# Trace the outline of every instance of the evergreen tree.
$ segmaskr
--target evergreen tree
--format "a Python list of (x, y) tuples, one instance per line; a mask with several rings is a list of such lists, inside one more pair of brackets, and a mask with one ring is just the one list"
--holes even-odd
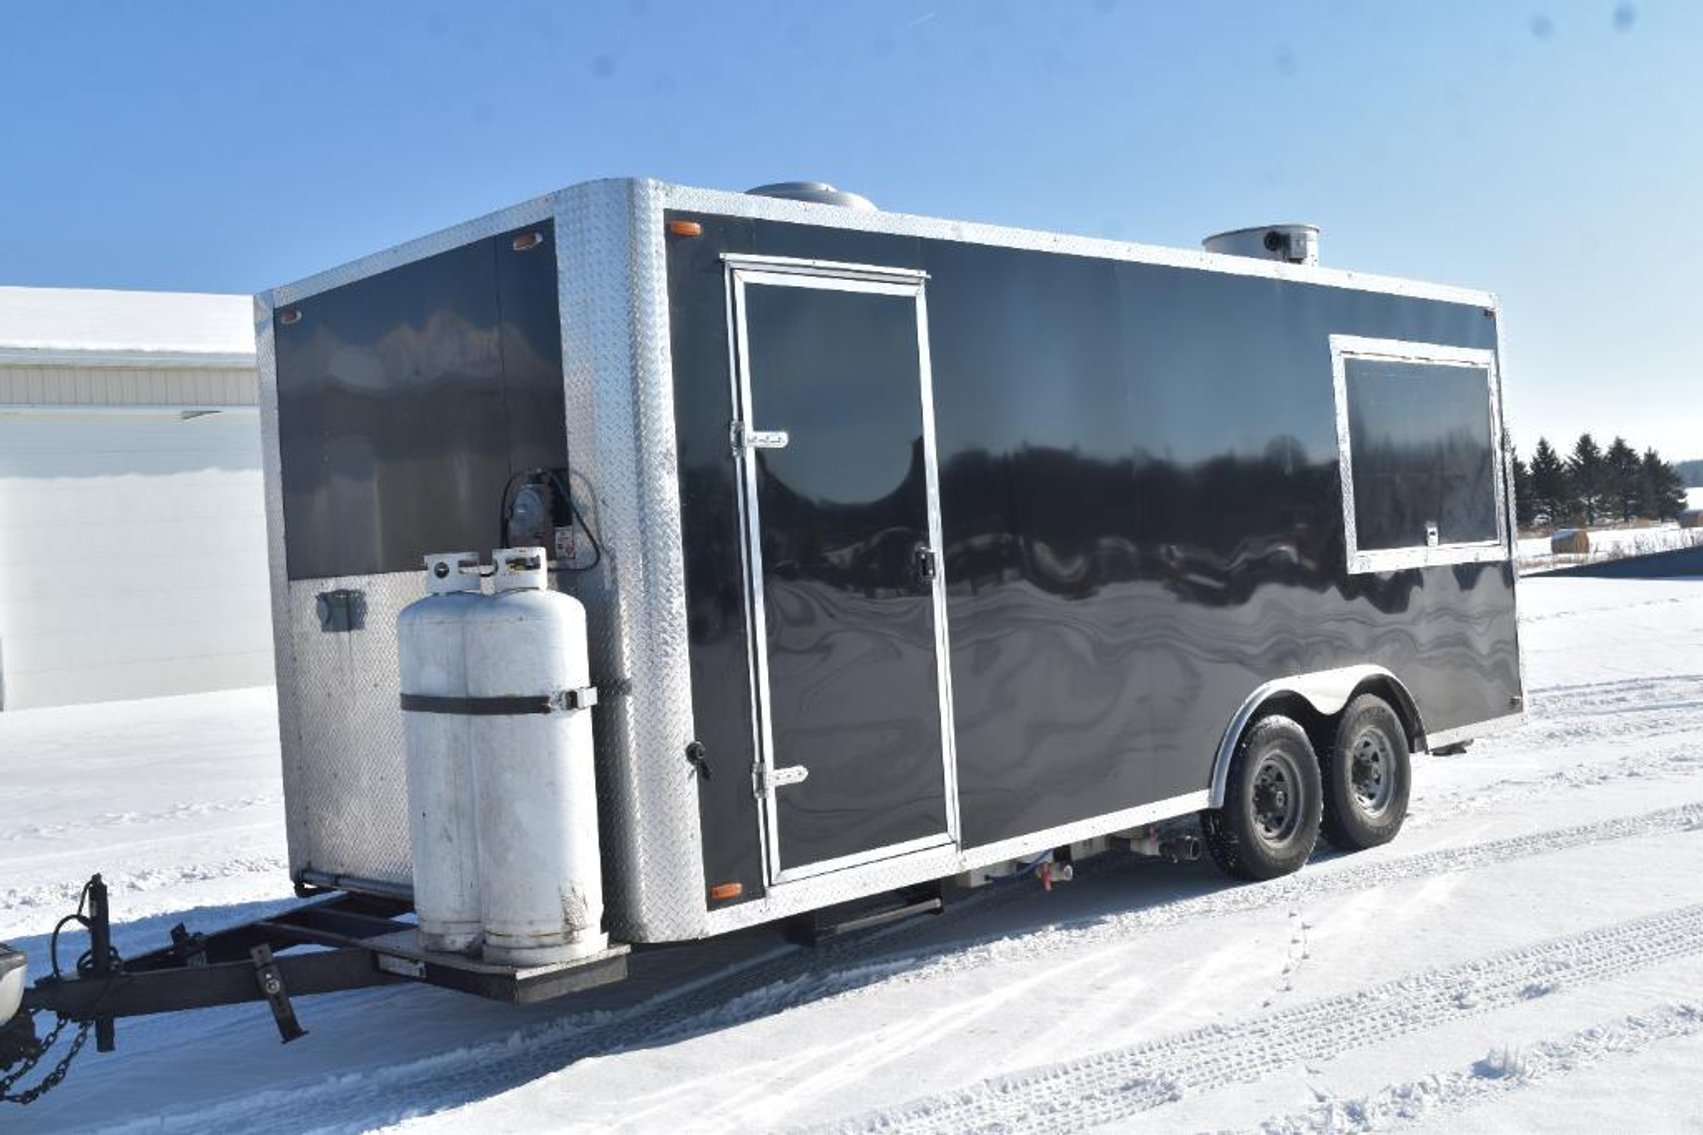
[(1639, 508), (1646, 486), (1643, 465), (1636, 451), (1630, 447), (1623, 437), (1616, 436), (1603, 457), (1605, 469), (1605, 509), (1617, 513), (1621, 522), (1627, 522), (1639, 515), (1654, 515)]
[(1654, 448), (1646, 449), (1640, 464), (1640, 509), (1645, 515), (1658, 519), (1676, 519), (1686, 510), (1687, 498), (1684, 482), (1673, 466), (1662, 459)]
[(1540, 438), (1535, 447), (1530, 467), (1531, 491), (1534, 513), (1547, 514), (1553, 523), (1561, 520), (1570, 509), (1571, 490), (1566, 466), (1545, 438)]
[(1600, 447), (1588, 432), (1580, 436), (1567, 463), (1572, 492), (1572, 511), (1582, 518), (1587, 526), (1595, 524), (1608, 498), (1608, 473), (1607, 464)]
[(1519, 527), (1529, 527), (1538, 509), (1535, 502), (1532, 476), (1529, 467), (1516, 453), (1512, 458), (1516, 522)]

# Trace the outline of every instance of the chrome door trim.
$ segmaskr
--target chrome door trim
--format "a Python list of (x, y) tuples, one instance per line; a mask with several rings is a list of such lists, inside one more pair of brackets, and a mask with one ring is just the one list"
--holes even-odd
[(937, 849), (956, 850), (957, 844), (954, 836), (947, 832), (910, 839), (898, 843), (819, 861), (791, 868), (776, 876), (776, 882), (783, 885), (819, 877), (848, 869)]
[[(945, 832), (783, 871), (780, 862), (777, 798), (773, 788), (775, 772), (769, 686), (762, 558), (755, 459), (749, 447), (738, 452), (742, 566), (745, 574), (754, 742), (757, 758), (753, 773), (767, 887), (906, 854), (961, 844), (944, 571), (937, 571), (929, 589), (933, 612), (945, 820)], [(756, 431), (748, 361), (750, 356), (745, 295), (749, 285), (911, 297), (917, 332), (918, 392), (924, 443), (926, 520), (929, 542), (944, 568), (943, 539), (924, 272), (878, 266), (724, 254), (734, 430)]]
[(877, 280), (898, 283), (914, 283), (926, 280), (929, 275), (921, 270), (825, 260), (749, 254), (724, 253), (721, 258), (725, 266), (743, 271), (757, 271), (770, 270), (795, 275), (817, 276), (832, 279)]

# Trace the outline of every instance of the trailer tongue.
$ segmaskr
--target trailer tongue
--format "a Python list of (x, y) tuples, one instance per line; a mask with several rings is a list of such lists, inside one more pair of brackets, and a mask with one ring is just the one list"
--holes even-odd
[[(208, 933), (192, 932), (181, 923), (171, 930), (171, 945), (131, 958), (122, 958), (110, 947), (110, 921), (104, 884), (98, 874), (89, 881), (77, 912), (62, 919), (49, 950), (49, 973), (27, 986), (25, 954), (0, 945), (0, 1101), (27, 1103), (57, 1083), (92, 1029), (99, 1052), (116, 1047), (115, 1019), (248, 1002), (266, 1001), (285, 1044), (304, 1035), (292, 998), (406, 981), (436, 985), (514, 1004), (527, 1004), (617, 981), (626, 976), (629, 947), (620, 943), (576, 960), (520, 967), (485, 963), (473, 957), (424, 949), (408, 902), (340, 892), (328, 893), (260, 919)], [(60, 970), (59, 931), (73, 922), (86, 931), (90, 945), (69, 973)], [(54, 1054), (56, 1040), (71, 1026), (77, 1031), (52, 1072), (32, 1088), (14, 1093), (14, 1085)], [(58, 1019), (45, 1038), (38, 1040), (37, 1019), (50, 1013)]]

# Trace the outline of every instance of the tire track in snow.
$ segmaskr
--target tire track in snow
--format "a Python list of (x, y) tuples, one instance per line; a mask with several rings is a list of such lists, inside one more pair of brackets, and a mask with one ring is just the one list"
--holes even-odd
[[(1586, 759), (1536, 775), (1508, 777), (1487, 781), (1472, 787), (1427, 792), (1416, 789), (1406, 823), (1409, 828), (1425, 828), (1455, 820), (1467, 812), (1483, 811), (1512, 801), (1525, 802), (1537, 794), (1561, 792), (1619, 782), (1669, 777), (1680, 779), (1703, 775), (1703, 754), (1687, 731), (1676, 731), (1672, 741), (1644, 745), (1627, 754), (1606, 761)], [(1617, 749), (1626, 738), (1610, 738)], [(1565, 747), (1553, 750), (1559, 755)]]
[(1528, 738), (1565, 740), (1576, 737), (1583, 739), (1606, 735), (1631, 738), (1652, 733), (1676, 731), (1694, 723), (1699, 708), (1703, 708), (1703, 675), (1674, 675), (1535, 689), (1528, 694), (1528, 721), (1519, 731), (1506, 735)]
[(283, 808), (282, 794), (268, 794), (222, 801), (179, 802), (168, 808), (152, 812), (113, 812), (75, 820), (27, 826), (0, 832), (0, 842), (18, 842), (34, 839), (51, 839), (75, 833), (100, 830), (125, 829), (165, 822), (192, 819), (268, 807)]
[(1562, 694), (1572, 694), (1597, 690), (1607, 691), (1642, 688), (1666, 682), (1703, 682), (1703, 673), (1688, 673), (1684, 674), (1665, 674), (1603, 679), (1580, 682), (1552, 683), (1530, 687), (1527, 692), (1534, 696)]
[(1636, 704), (1641, 697), (1658, 692), (1673, 691), (1663, 696), (1690, 695), (1703, 686), (1703, 673), (1665, 674), (1535, 686), (1527, 690), (1528, 709), (1564, 709), (1570, 706), (1578, 706), (1584, 709)]
[[(1590, 846), (1653, 835), (1703, 830), (1703, 801), (1650, 812), (1408, 856), (1384, 858), (1375, 852), (1343, 857), (1270, 882), (1240, 886), (1117, 914), (1054, 923), (1028, 931), (975, 940), (962, 939), (934, 951), (934, 955), (951, 955), (954, 967), (1021, 958), (1029, 962), (1066, 950), (1127, 937), (1136, 932), (1289, 904), (1295, 909), (1325, 896), (1364, 890), (1415, 879), (1430, 878)], [(904, 972), (905, 980), (920, 980), (932, 976), (920, 964), (928, 959), (918, 958)]]
[[(1518, 729), (1483, 741), (1477, 754), (1492, 758), (1501, 747), (1543, 752), (1570, 763), (1549, 762), (1546, 771), (1491, 779), (1466, 788), (1427, 792), (1423, 775), (1417, 776), (1409, 824), (1420, 827), (1451, 819), (1466, 811), (1480, 810), (1539, 792), (1561, 791), (1622, 781), (1671, 776), (1686, 777), (1703, 773), (1703, 757), (1695, 743), (1695, 722), (1703, 706), (1703, 674), (1548, 687), (1531, 694), (1532, 720)], [(1457, 757), (1433, 756), (1427, 759), (1445, 765)]]
[(1694, 721), (1698, 709), (1703, 706), (1703, 677), (1684, 675), (1591, 684), (1578, 687), (1551, 687), (1531, 691), (1527, 700), (1528, 722), (1514, 735), (1543, 736), (1553, 730), (1578, 730), (1581, 726), (1600, 732), (1622, 731), (1635, 736), (1648, 729), (1635, 719), (1652, 716), (1654, 726), (1664, 728), (1689, 718)]
[[(914, 919), (808, 948), (787, 946), (649, 996), (631, 1006), (581, 1013), (509, 1033), (499, 1038), (381, 1068), (364, 1070), (356, 1080), (343, 1073), (160, 1116), (101, 1127), (104, 1132), (210, 1131), (361, 1131), (492, 1095), (562, 1069), (584, 1058), (641, 1046), (661, 1045), (711, 1029), (736, 1025), (849, 988), (874, 983), (908, 966), (908, 960), (879, 960), (897, 944), (938, 928), (942, 922), (992, 912), (1029, 893), (1012, 884), (975, 894), (929, 919)], [(359, 1023), (346, 1017), (340, 1025), (353, 1028)]]
[(1264, 1135), (1349, 1135), (1387, 1128), (1396, 1123), (1432, 1117), (1439, 1109), (1463, 1110), (1487, 1100), (1616, 1056), (1643, 1051), (1661, 1042), (1703, 1034), (1703, 1004), (1680, 1003), (1659, 1005), (1606, 1024), (1583, 1029), (1557, 1040), (1545, 1040), (1516, 1051), (1494, 1051), (1472, 1066), (1384, 1087), (1368, 1095), (1347, 1099), (1325, 1096), (1315, 1108), (1263, 1121), (1255, 1130)]
[(1519, 620), (1523, 625), (1607, 615), (1620, 615), (1625, 612), (1644, 608), (1691, 604), (1698, 602), (1698, 597), (1691, 595), (1669, 595), (1659, 598), (1595, 607), (1586, 606), (1536, 614), (1521, 614)]
[[(579, 1060), (637, 1047), (663, 1045), (888, 981), (919, 982), (968, 966), (1016, 961), (1028, 965), (1052, 955), (1127, 937), (1134, 932), (1312, 899), (1631, 838), (1703, 828), (1703, 801), (1653, 812), (1400, 858), (1346, 857), (1267, 883), (1230, 888), (1110, 916), (1103, 915), (977, 938), (962, 936), (907, 953), (908, 942), (939, 930), (942, 920), (987, 914), (1033, 892), (1013, 885), (969, 897), (934, 919), (914, 919), (870, 934), (832, 940), (816, 949), (784, 949), (617, 1010), (576, 1015), (512, 1032), (500, 1038), (363, 1073), (357, 1083), (337, 1074), (154, 1121), (135, 1130), (278, 1129), (280, 1115), (290, 1116), (289, 1130), (306, 1124), (336, 1130), (360, 1130), (480, 1099), (564, 1069)], [(1083, 865), (1092, 871), (1115, 869), (1119, 862), (1109, 855)]]
[(1611, 980), (1675, 958), (1703, 954), (1703, 903), (1612, 924), (1497, 953), (1465, 963), (1418, 972), (1396, 980), (1275, 1013), (1212, 1026), (1080, 1059), (991, 1079), (959, 1091), (852, 1118), (816, 1131), (1075, 1131), (1126, 1120), (1191, 1094), (1257, 1081), (1301, 1061), (1324, 1060), (1389, 1039), (1504, 1008), (1557, 991)]
[[(134, 871), (102, 874), (118, 913), (127, 920), (148, 916), (152, 903), (123, 905), (123, 898), (174, 890), (184, 885), (247, 876), (266, 876), (268, 893), (279, 891), (279, 878), (287, 879), (288, 865), (284, 857), (263, 855), (231, 858), (217, 862), (174, 867), (147, 868)], [(0, 916), (9, 921), (30, 917), (39, 912), (55, 920), (75, 907), (84, 885), (84, 879), (75, 881), (7, 888), (0, 892)], [(181, 896), (172, 895), (169, 905), (181, 901)]]

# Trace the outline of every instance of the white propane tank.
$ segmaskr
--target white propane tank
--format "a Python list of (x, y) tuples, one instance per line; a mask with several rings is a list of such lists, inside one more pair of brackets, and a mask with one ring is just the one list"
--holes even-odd
[(582, 958), (605, 950), (591, 715), (595, 694), (590, 685), (584, 608), (577, 600), (547, 588), (547, 561), (542, 547), (496, 550), (494, 592), (466, 624), (469, 693), (484, 704), (473, 725), (474, 785), (479, 827), (480, 888), (486, 962), (527, 967)]
[(481, 932), (476, 820), (471, 769), (472, 718), (454, 706), (468, 697), (468, 665), (463, 642), (464, 626), (471, 613), (487, 602), (480, 590), (480, 566), (476, 552), (426, 555), (428, 595), (405, 608), (398, 616), (397, 630), (403, 712), (407, 792), (414, 895), (422, 947), (438, 951), (470, 953), (479, 945)]

